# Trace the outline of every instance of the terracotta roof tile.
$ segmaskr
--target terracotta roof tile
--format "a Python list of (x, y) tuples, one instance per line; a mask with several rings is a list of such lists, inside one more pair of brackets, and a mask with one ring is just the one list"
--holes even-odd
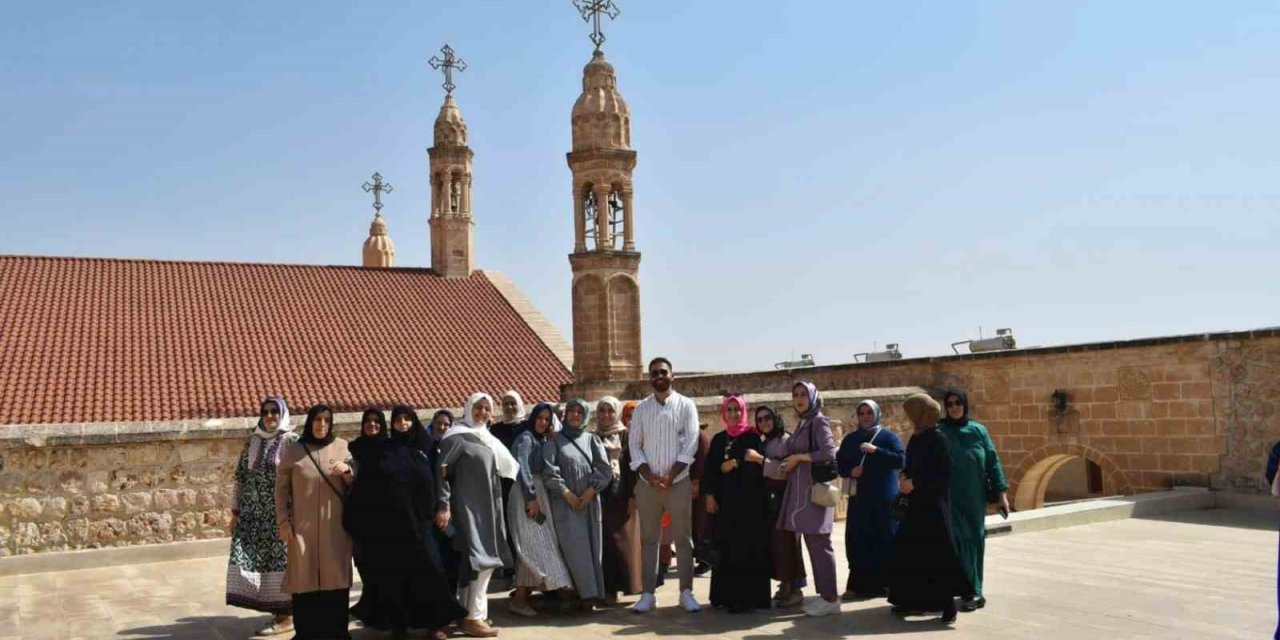
[(366, 406), (402, 402), (421, 407), (459, 406), (477, 388), (493, 394), (515, 387), (528, 399), (556, 399), (572, 375), (483, 274), (445, 280), (424, 269), (365, 269), (356, 267), (184, 262), (82, 258), (0, 256), (0, 424), (194, 419), (251, 415), (265, 395), (283, 394), (296, 415), (313, 403), (326, 402), (339, 411), (357, 411)]

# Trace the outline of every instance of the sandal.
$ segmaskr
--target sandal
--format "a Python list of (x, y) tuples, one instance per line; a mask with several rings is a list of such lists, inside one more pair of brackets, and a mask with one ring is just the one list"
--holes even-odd
[(518, 603), (514, 602), (508, 606), (509, 612), (522, 617), (536, 617), (538, 612), (526, 603)]
[(294, 626), (292, 622), (284, 625), (279, 624), (273, 621), (266, 626), (258, 630), (254, 635), (261, 637), (275, 636), (294, 631)]

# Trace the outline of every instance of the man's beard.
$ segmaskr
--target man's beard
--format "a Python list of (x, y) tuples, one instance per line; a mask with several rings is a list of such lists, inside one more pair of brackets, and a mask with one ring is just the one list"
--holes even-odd
[(666, 379), (661, 379), (653, 382), (652, 385), (655, 390), (659, 392), (664, 392), (670, 389), (671, 385), (671, 381)]

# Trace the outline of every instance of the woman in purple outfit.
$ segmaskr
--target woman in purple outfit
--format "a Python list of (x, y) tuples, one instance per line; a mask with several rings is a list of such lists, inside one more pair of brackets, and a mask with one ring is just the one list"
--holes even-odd
[(810, 497), (813, 484), (811, 466), (813, 462), (829, 462), (835, 459), (836, 446), (828, 418), (821, 413), (822, 403), (815, 384), (808, 381), (796, 382), (792, 390), (793, 406), (800, 418), (798, 427), (787, 442), (786, 457), (780, 465), (781, 471), (787, 474), (787, 484), (777, 525), (779, 529), (801, 533), (809, 553), (814, 582), (820, 598), (805, 605), (805, 613), (810, 616), (823, 616), (839, 612), (840, 606), (837, 589), (835, 567), (835, 555), (830, 536), (834, 518), (834, 508), (814, 503)]

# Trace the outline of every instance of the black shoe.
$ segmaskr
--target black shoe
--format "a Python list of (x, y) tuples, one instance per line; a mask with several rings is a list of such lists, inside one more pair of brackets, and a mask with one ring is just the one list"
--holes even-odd
[(943, 613), (942, 617), (940, 618), (940, 622), (945, 625), (954, 625), (957, 620), (957, 613), (954, 609)]
[(959, 609), (965, 612), (972, 612), (985, 607), (986, 603), (985, 597), (981, 596), (975, 597), (963, 597)]
[(711, 571), (712, 566), (704, 562), (701, 562), (696, 564), (693, 572), (695, 576), (702, 576)]

